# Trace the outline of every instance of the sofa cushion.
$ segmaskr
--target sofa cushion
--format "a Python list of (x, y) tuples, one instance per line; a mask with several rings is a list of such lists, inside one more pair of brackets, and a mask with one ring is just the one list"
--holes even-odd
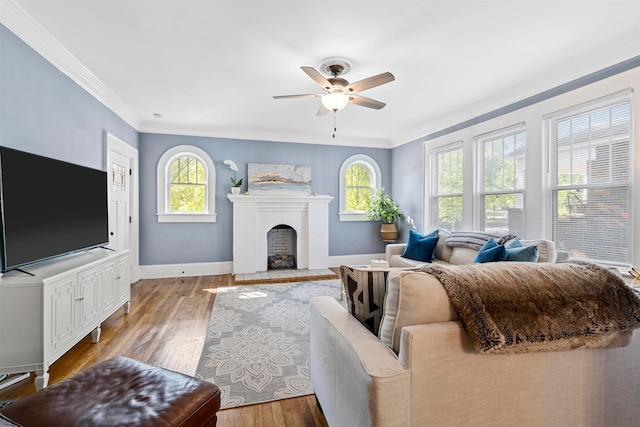
[(407, 244), (403, 253), (402, 257), (425, 262), (431, 262), (436, 244), (438, 243), (439, 237), (438, 230), (435, 230), (428, 234), (424, 235), (414, 230), (410, 230)]
[(452, 253), (453, 248), (449, 247), (445, 243), (451, 232), (443, 229), (439, 229), (439, 239), (437, 243), (436, 247), (434, 251), (434, 258), (449, 263)]
[(397, 354), (399, 350), (401, 329), (406, 326), (440, 322), (459, 319), (454, 309), (445, 290), (436, 278), (423, 272), (412, 272), (392, 270), (387, 279), (387, 293), (384, 303), (384, 311), (378, 335), (381, 341), (391, 348)]
[(538, 249), (538, 258), (537, 262), (542, 262), (555, 263), (557, 259), (557, 251), (555, 245), (552, 241), (542, 239), (536, 240), (525, 240), (521, 239), (520, 242), (525, 246), (530, 246), (535, 245)]
[(507, 257), (507, 261), (535, 262), (537, 262), (538, 258), (538, 249), (536, 245), (525, 246), (521, 242), (517, 237), (506, 245)]
[(340, 265), (340, 270), (342, 282), (346, 294), (347, 302), (347, 307), (350, 313), (355, 317), (368, 329), (373, 333), (377, 334), (382, 313), (382, 305), (386, 291), (386, 278), (389, 270), (384, 269), (376, 269), (352, 267), (344, 265)]
[(474, 260), (477, 255), (478, 251), (472, 249), (461, 247), (456, 247), (452, 249), (449, 263), (455, 265), (472, 264)]
[[(480, 246), (475, 243), (478, 249), (490, 238), (486, 232), (449, 232), (443, 229), (439, 229), (439, 239), (434, 252), (432, 262), (443, 262), (455, 265), (472, 264), (477, 254), (478, 250), (467, 247), (470, 242), (464, 243), (465, 235), (471, 233), (476, 237), (481, 236), (485, 237)], [(536, 246), (538, 249), (538, 258), (537, 262), (546, 263), (555, 263), (558, 259), (558, 255), (554, 242), (542, 239), (534, 240), (528, 240), (520, 239), (521, 244), (525, 246)], [(403, 244), (387, 245), (387, 251), (390, 245), (395, 248), (387, 254), (387, 259), (392, 267), (396, 267), (425, 266), (426, 262), (403, 258), (401, 255), (405, 248)], [(501, 234), (500, 240), (495, 243), (503, 243), (508, 245), (511, 239), (516, 236)], [(459, 240), (458, 242), (449, 242), (452, 235)]]
[(428, 264), (424, 262), (402, 257), (401, 255), (392, 255), (390, 259), (390, 266), (393, 268), (400, 268), (417, 267), (419, 268)]
[(497, 233), (481, 231), (452, 231), (446, 241), (447, 246), (455, 247), (462, 247), (471, 249), (478, 251), (490, 240), (496, 240), (496, 243), (503, 244), (509, 240), (514, 238), (517, 236), (510, 234)]
[(482, 247), (478, 252), (474, 259), (474, 263), (481, 263), (503, 261), (507, 260), (507, 251), (504, 245), (496, 243), (493, 239), (489, 239)]

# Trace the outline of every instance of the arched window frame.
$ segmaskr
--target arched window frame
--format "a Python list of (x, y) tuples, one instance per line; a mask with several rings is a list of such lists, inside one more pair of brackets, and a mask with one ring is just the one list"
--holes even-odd
[(370, 170), (372, 178), (372, 184), (375, 190), (378, 190), (382, 188), (382, 180), (380, 168), (376, 162), (369, 156), (361, 154), (357, 154), (346, 159), (341, 166), (340, 171), (340, 209), (339, 213), (340, 221), (368, 221), (366, 218), (366, 213), (361, 212), (347, 211), (346, 206), (346, 172), (353, 164), (362, 164)]
[[(208, 154), (201, 149), (197, 147), (186, 145), (180, 145), (167, 150), (161, 157), (157, 166), (157, 212), (158, 222), (216, 222), (215, 203), (215, 179), (216, 175), (214, 163)], [(204, 165), (206, 176), (205, 184), (206, 189), (205, 213), (174, 213), (169, 211), (169, 200), (170, 166), (175, 159), (187, 155), (197, 158)]]

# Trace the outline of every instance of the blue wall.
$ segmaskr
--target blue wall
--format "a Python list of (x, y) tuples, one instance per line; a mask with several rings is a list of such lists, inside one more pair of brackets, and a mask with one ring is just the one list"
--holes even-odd
[[(232, 204), (226, 197), (230, 190), (230, 179), (233, 175), (229, 167), (222, 163), (227, 159), (233, 160), (240, 170), (236, 177), (245, 179), (242, 190), (246, 190), (247, 163), (269, 163), (311, 165), (312, 193), (334, 196), (334, 200), (329, 205), (329, 256), (384, 253), (384, 244), (379, 237), (379, 225), (368, 222), (340, 222), (338, 217), (339, 203), (339, 169), (344, 160), (354, 154), (365, 154), (373, 158), (381, 168), (384, 186), (391, 188), (390, 166), (391, 162), (391, 150), (320, 145), (284, 143), (187, 136), (150, 134), (142, 133), (140, 137), (140, 265), (152, 265), (197, 262), (219, 262), (232, 260)], [(158, 162), (163, 153), (172, 147), (183, 144), (195, 146), (207, 152), (214, 162), (216, 170), (216, 203), (217, 223), (158, 223), (155, 215), (157, 210), (156, 185), (156, 170)]]
[[(232, 207), (226, 196), (229, 191), (230, 170), (222, 161), (232, 158), (243, 172), (239, 176), (246, 177), (246, 166), (248, 162), (265, 163), (302, 164), (311, 166), (313, 192), (335, 196), (330, 205), (330, 219), (329, 256), (381, 253), (385, 249), (378, 233), (378, 225), (368, 222), (340, 222), (338, 216), (339, 194), (339, 168), (345, 159), (356, 153), (366, 154), (377, 160), (383, 175), (383, 184), (391, 189), (391, 150), (227, 139), (153, 134), (141, 134), (52, 65), (5, 27), (0, 24), (0, 145), (6, 146), (99, 169), (103, 169), (104, 134), (107, 130), (139, 150), (140, 194), (140, 264), (145, 265), (232, 261)], [(172, 223), (158, 223), (156, 216), (156, 166), (161, 155), (169, 148), (183, 144), (195, 145), (206, 151), (215, 162), (217, 174), (216, 191), (217, 222), (212, 224)]]
[[(413, 218), (417, 229), (422, 231), (423, 205), (422, 194), (423, 142), (520, 108), (640, 65), (639, 56), (519, 102), (390, 150), (318, 145), (282, 143), (170, 135), (141, 134), (34, 51), (5, 27), (0, 24), (0, 145), (11, 147), (96, 168), (103, 169), (104, 131), (112, 133), (139, 150), (140, 166), (140, 262), (144, 265), (180, 263), (230, 261), (232, 257), (232, 205), (226, 198), (231, 172), (222, 162), (226, 159), (235, 160), (246, 178), (246, 166), (248, 162), (302, 164), (312, 166), (313, 192), (335, 196), (330, 205), (329, 256), (381, 253), (385, 250), (378, 234), (378, 225), (367, 222), (340, 222), (338, 216), (339, 192), (339, 167), (345, 159), (356, 153), (367, 154), (377, 161), (382, 171), (384, 185), (399, 204), (403, 212)], [(215, 162), (217, 172), (216, 193), (217, 223), (209, 224), (157, 223), (156, 215), (156, 165), (161, 155), (169, 148), (183, 144), (195, 145), (206, 151)], [(400, 242), (405, 240), (409, 229), (401, 226)]]
[[(550, 98), (572, 91), (631, 69), (640, 67), (640, 55), (600, 70), (519, 101), (425, 136), (404, 145), (392, 149), (392, 194), (405, 213), (413, 218), (415, 228), (422, 232), (427, 232), (432, 230), (423, 229), (423, 178), (424, 142), (455, 132), (532, 105)], [(398, 240), (399, 242), (406, 241), (409, 227), (404, 227)], [(424, 165), (427, 174), (430, 165)]]
[(422, 220), (423, 218), (423, 160), (424, 158), (422, 142), (416, 141), (397, 147), (392, 150), (392, 182), (391, 193), (405, 215), (405, 222), (402, 227), (399, 227), (400, 231), (398, 242), (406, 242), (408, 237), (409, 230), (411, 227), (406, 221), (409, 215), (414, 222), (414, 227), (421, 232), (426, 232), (431, 230), (423, 230)]
[(79, 164), (103, 170), (104, 132), (108, 131), (133, 146), (138, 147), (138, 132), (27, 45), (4, 26), (0, 25), (0, 145)]

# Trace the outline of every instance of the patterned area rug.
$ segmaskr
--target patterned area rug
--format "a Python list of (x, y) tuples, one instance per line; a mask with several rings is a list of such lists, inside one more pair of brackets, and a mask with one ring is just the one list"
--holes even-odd
[(221, 390), (221, 408), (228, 408), (266, 402), (311, 394), (309, 349), (310, 307), (309, 301), (313, 296), (328, 295), (340, 298), (340, 280), (315, 281), (265, 285), (238, 286), (231, 288), (218, 288), (203, 350), (196, 372), (197, 377), (216, 384)]

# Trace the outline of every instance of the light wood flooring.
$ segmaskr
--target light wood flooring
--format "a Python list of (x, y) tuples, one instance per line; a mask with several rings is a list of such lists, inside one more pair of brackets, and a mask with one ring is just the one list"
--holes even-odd
[[(86, 337), (50, 367), (50, 385), (77, 372), (116, 355), (127, 356), (154, 365), (191, 375), (195, 374), (205, 337), (207, 325), (215, 298), (217, 288), (234, 285), (232, 275), (207, 276), (142, 280), (131, 286), (131, 309), (128, 315), (119, 310), (102, 324), (102, 335), (98, 344), (92, 344), (90, 335)], [(218, 426), (230, 427), (271, 426), (328, 426), (318, 406), (314, 395), (218, 411)], [(32, 373), (30, 378), (0, 391), (0, 400), (21, 398), (35, 392)]]

